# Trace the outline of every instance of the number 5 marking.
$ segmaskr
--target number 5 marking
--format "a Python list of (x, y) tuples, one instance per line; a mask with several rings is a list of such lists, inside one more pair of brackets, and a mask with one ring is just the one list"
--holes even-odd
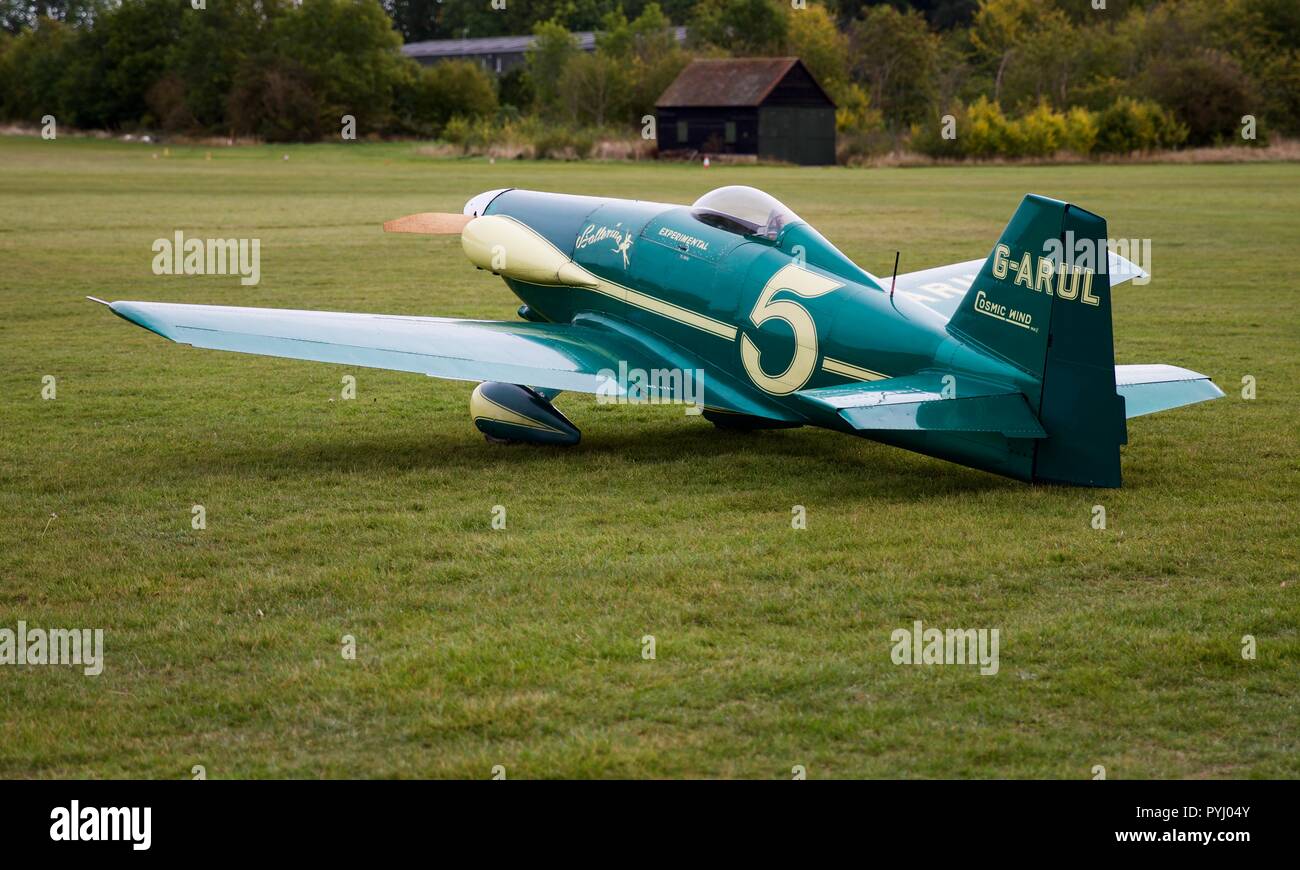
[(798, 302), (786, 299), (772, 301), (775, 295), (784, 289), (802, 298), (815, 298), (829, 293), (843, 285), (839, 282), (812, 272), (792, 263), (777, 271), (765, 285), (749, 315), (750, 321), (756, 328), (771, 319), (783, 320), (794, 330), (795, 350), (789, 366), (780, 375), (770, 376), (761, 367), (759, 349), (748, 336), (741, 334), (741, 354), (744, 367), (751, 380), (762, 390), (772, 395), (786, 395), (803, 387), (814, 373), (818, 354), (816, 325), (808, 311)]

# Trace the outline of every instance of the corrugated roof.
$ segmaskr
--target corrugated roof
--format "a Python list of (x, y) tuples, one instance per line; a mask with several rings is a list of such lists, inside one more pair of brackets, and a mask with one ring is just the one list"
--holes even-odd
[(656, 102), (657, 107), (701, 107), (758, 106), (796, 64), (802, 65), (797, 57), (779, 58), (754, 58), (700, 59), (692, 61), (662, 94)]
[[(401, 50), (404, 55), (414, 58), (441, 57), (470, 57), (486, 55), (522, 53), (532, 46), (536, 38), (532, 35), (520, 35), (463, 39), (433, 40), (409, 43), (404, 45)], [(596, 32), (586, 31), (573, 33), (580, 50), (592, 52), (595, 48)], [(673, 32), (678, 43), (683, 43), (686, 38), (686, 27), (676, 27)]]

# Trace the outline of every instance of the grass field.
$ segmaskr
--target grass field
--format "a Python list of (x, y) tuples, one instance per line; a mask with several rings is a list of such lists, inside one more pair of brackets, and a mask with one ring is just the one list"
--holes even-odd
[[(1300, 384), (1300, 165), (1118, 166), (872, 170), (436, 161), (394, 144), (205, 150), (116, 143), (0, 138), (0, 627), (103, 627), (107, 663), (94, 679), (73, 667), (0, 666), (0, 776), (185, 778), (200, 764), (210, 777), (486, 777), (500, 763), (510, 777), (787, 777), (802, 764), (810, 777), (1088, 777), (1102, 764), (1108, 777), (1300, 777), (1299, 462)], [(899, 248), (904, 271), (984, 255), (1025, 191), (1068, 198), (1109, 218), (1111, 235), (1153, 238), (1153, 282), (1115, 292), (1116, 361), (1180, 364), (1212, 375), (1227, 398), (1131, 421), (1121, 491), (1033, 487), (839, 434), (809, 430), (729, 434), (671, 408), (597, 406), (590, 396), (561, 396), (558, 404), (585, 433), (572, 451), (487, 446), (468, 420), (469, 383), (177, 347), (115, 318), (82, 296), (512, 319), (517, 302), (501, 282), (468, 266), (455, 240), (382, 235), (381, 220), (419, 210), (457, 210), (472, 193), (505, 186), (684, 201), (726, 183), (754, 184), (780, 197), (869, 270), (887, 273)], [(243, 288), (235, 277), (154, 277), (150, 244), (175, 233), (261, 238), (262, 283)], [(890, 633), (919, 619), (929, 626), (999, 628), (1001, 672), (892, 664)], [(341, 375), (357, 376), (357, 400), (340, 401)], [(808, 529), (791, 529), (793, 504), (807, 506)], [(206, 507), (207, 530), (191, 529), (191, 507)], [(56, 377), (57, 399), (41, 400), (42, 376)], [(490, 528), (493, 505), (507, 508), (507, 529)], [(1242, 400), (1242, 376), (1257, 378), (1258, 398)], [(355, 662), (339, 653), (344, 634), (357, 638)], [(1242, 659), (1242, 635), (1254, 635), (1258, 657)], [(1107, 529), (1090, 526), (1095, 504), (1107, 508)], [(641, 658), (643, 635), (655, 636), (656, 659)]]

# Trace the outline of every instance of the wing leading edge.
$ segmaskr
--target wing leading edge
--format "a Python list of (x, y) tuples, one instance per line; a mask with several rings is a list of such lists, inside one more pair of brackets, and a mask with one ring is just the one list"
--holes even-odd
[(472, 381), (493, 380), (568, 391), (595, 392), (602, 386), (601, 369), (617, 368), (617, 362), (633, 352), (619, 336), (590, 329), (534, 323), (507, 323), (437, 318), (125, 301), (109, 303), (114, 313), (169, 340), (202, 348), (420, 373), (437, 377)]
[[(594, 317), (574, 324), (464, 320), (448, 318), (124, 301), (105, 303), (116, 315), (172, 341), (201, 348), (419, 373), (440, 378), (471, 381), (494, 381), (531, 386), (548, 392), (571, 391), (619, 396), (628, 393), (620, 378), (628, 370), (704, 370), (708, 377), (704, 387), (707, 406), (742, 413), (786, 419), (790, 416), (752, 396), (716, 369), (684, 355), (685, 351), (639, 334), (630, 325)], [(659, 400), (696, 401), (680, 380), (660, 379), (647, 390)]]

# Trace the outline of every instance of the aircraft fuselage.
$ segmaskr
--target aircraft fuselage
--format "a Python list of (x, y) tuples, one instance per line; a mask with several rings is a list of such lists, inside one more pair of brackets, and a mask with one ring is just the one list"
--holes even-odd
[(902, 295), (891, 298), (887, 287), (849, 260), (806, 222), (792, 222), (770, 239), (705, 223), (687, 206), (508, 189), (492, 198), (481, 213), (511, 217), (530, 227), (586, 271), (602, 279), (599, 288), (531, 283), (502, 272), (509, 286), (526, 305), (525, 316), (555, 322), (625, 322), (709, 362), (715, 378), (733, 378), (738, 386), (761, 394), (769, 412), (778, 408), (785, 419), (850, 430), (834, 413), (810, 419), (808, 405), (789, 398), (795, 391), (901, 376), (941, 365), (947, 370), (1015, 380), (1012, 368), (953, 339), (934, 312)]

